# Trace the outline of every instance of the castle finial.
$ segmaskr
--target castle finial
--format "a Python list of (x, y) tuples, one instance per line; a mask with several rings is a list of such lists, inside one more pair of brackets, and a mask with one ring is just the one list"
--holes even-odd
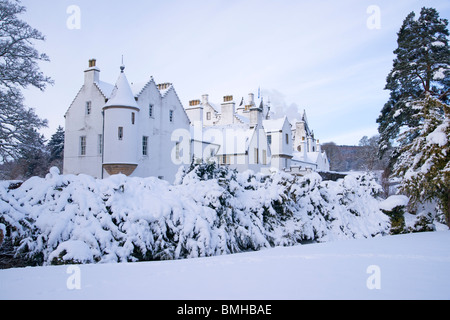
[(125, 68), (124, 62), (123, 59), (123, 54), (122, 57), (122, 62), (120, 67), (121, 73), (123, 73)]

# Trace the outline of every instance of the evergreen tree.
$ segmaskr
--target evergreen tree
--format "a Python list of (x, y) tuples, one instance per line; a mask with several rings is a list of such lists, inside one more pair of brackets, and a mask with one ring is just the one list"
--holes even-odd
[(63, 159), (64, 149), (64, 140), (65, 134), (64, 129), (60, 126), (58, 126), (57, 130), (52, 136), (50, 140), (47, 145), (48, 150), (50, 154), (50, 156), (49, 161), (52, 162), (56, 160), (61, 160)]
[[(398, 47), (394, 52), (396, 56), (393, 62), (393, 68), (387, 77), (386, 90), (390, 90), (390, 98), (384, 106), (378, 119), (380, 138), (380, 150), (382, 154), (388, 149), (392, 142), (397, 142), (398, 135), (405, 128), (412, 128), (418, 126), (423, 119), (416, 116), (417, 110), (412, 107), (412, 102), (422, 99), (428, 94), (440, 100), (444, 103), (448, 103), (450, 91), (450, 51), (448, 43), (449, 32), (447, 28), (448, 20), (439, 18), (438, 12), (432, 8), (422, 8), (419, 19), (415, 20), (415, 13), (411, 12), (406, 18), (398, 34)], [(409, 131), (410, 135), (402, 137), (402, 143), (409, 143), (416, 137), (417, 131)], [(394, 162), (399, 153), (394, 153)]]
[[(427, 95), (424, 99), (412, 103), (412, 107), (418, 112), (414, 117), (424, 119), (418, 127), (409, 129), (401, 134), (399, 139), (403, 145), (399, 151), (400, 154), (394, 167), (394, 176), (403, 177), (401, 187), (401, 191), (407, 194), (410, 198), (411, 204), (416, 204), (434, 199), (438, 200), (446, 216), (448, 224), (450, 228), (450, 130), (450, 107), (431, 95)], [(416, 136), (411, 142), (409, 137), (413, 135)]]
[(36, 129), (30, 127), (26, 135), (26, 139), (18, 146), (18, 153), (19, 157), (16, 162), (16, 174), (24, 180), (33, 176), (44, 176), (48, 171), (48, 158), (49, 156), (45, 144), (45, 139), (43, 135), (38, 133)]

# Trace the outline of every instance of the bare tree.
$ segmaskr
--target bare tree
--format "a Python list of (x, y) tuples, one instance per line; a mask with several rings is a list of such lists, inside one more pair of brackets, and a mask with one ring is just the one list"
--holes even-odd
[(47, 84), (54, 83), (50, 78), (43, 75), (38, 66), (38, 61), (49, 61), (48, 55), (41, 54), (34, 48), (33, 41), (42, 41), (46, 38), (38, 31), (16, 16), (26, 11), (25, 7), (20, 5), (20, 0), (0, 0), (0, 162), (18, 158), (20, 146), (28, 140), (31, 132), (47, 125), (47, 121), (39, 118), (35, 113), (33, 109), (27, 108), (23, 105), (23, 97), (20, 90), (31, 85), (43, 91)]
[(328, 158), (330, 163), (330, 170), (333, 171), (345, 171), (345, 165), (343, 157), (340, 148), (333, 142), (327, 142), (329, 143), (324, 143), (322, 146), (322, 150), (326, 152)]

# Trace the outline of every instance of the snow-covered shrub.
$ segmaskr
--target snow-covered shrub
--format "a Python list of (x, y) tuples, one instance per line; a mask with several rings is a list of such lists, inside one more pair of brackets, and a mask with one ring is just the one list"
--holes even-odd
[(419, 232), (434, 231), (436, 230), (436, 225), (438, 225), (446, 223), (445, 218), (439, 221), (440, 216), (442, 218), (443, 214), (436, 213), (437, 202), (428, 202), (416, 207), (419, 209), (414, 213), (408, 212), (409, 206), (409, 197), (402, 195), (394, 195), (379, 203), (380, 210), (388, 216), (389, 216), (391, 225), (390, 234), (399, 234)]
[(418, 232), (436, 231), (435, 220), (432, 213), (423, 211), (413, 217), (415, 218), (410, 220), (413, 220), (408, 224), (406, 224), (406, 230), (411, 233)]
[(308, 241), (327, 241), (338, 239), (369, 237), (389, 233), (389, 218), (379, 210), (375, 196), (380, 187), (368, 176), (349, 176), (336, 182), (323, 180), (316, 172), (300, 178), (282, 172), (267, 176), (249, 171), (241, 173), (224, 167), (216, 168), (212, 165), (198, 165), (178, 172), (176, 185), (154, 178), (134, 178), (118, 175), (102, 180), (83, 175), (60, 175), (58, 169), (52, 169), (44, 179), (36, 177), (29, 179), (16, 189), (9, 189), (5, 183), (0, 183), (0, 224), (4, 225), (5, 235), (15, 246), (17, 254), (29, 260), (31, 264), (47, 264), (115, 262), (174, 259), (200, 257), (233, 253), (282, 245), (286, 246)]
[(397, 234), (406, 233), (405, 217), (404, 217), (409, 200), (409, 198), (403, 195), (394, 195), (389, 197), (385, 200), (380, 203), (380, 210), (384, 213), (390, 217), (391, 225), (390, 234)]

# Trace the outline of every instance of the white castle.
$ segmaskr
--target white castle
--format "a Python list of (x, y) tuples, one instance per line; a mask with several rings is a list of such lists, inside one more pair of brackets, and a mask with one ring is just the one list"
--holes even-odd
[(231, 95), (225, 96), (223, 102), (219, 105), (210, 102), (207, 94), (203, 95), (201, 100), (191, 100), (185, 109), (171, 83), (157, 84), (152, 77), (143, 85), (130, 85), (124, 71), (125, 67), (121, 66), (120, 73), (115, 85), (100, 81), (100, 70), (96, 65), (96, 60), (92, 58), (89, 62), (89, 68), (84, 71), (84, 83), (67, 111), (65, 115), (65, 132), (64, 173), (79, 174), (87, 174), (99, 178), (104, 178), (117, 173), (141, 177), (154, 176), (173, 182), (180, 165), (197, 161), (212, 161), (235, 168), (241, 171), (249, 169), (260, 171), (281, 170), (300, 174), (309, 170), (329, 171), (329, 161), (309, 128), (305, 112), (301, 120), (292, 125), (286, 117), (279, 119), (271, 119), (270, 104), (251, 93), (237, 104)]

